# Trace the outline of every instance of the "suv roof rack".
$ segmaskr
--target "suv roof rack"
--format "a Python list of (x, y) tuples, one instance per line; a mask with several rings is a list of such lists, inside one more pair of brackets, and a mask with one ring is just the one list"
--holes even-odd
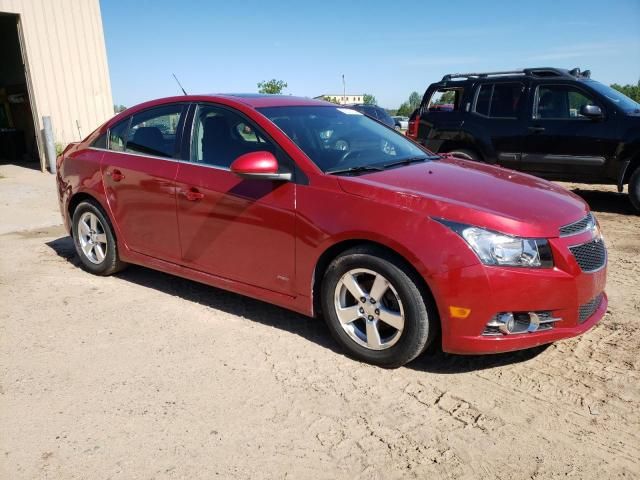
[(475, 73), (456, 73), (444, 75), (441, 82), (445, 82), (457, 78), (487, 78), (491, 76), (498, 76), (519, 75), (537, 77), (547, 77), (584, 78), (590, 78), (591, 73), (589, 69), (582, 72), (578, 67), (571, 70), (562, 69), (550, 67), (540, 67), (538, 68), (530, 68), (518, 70)]

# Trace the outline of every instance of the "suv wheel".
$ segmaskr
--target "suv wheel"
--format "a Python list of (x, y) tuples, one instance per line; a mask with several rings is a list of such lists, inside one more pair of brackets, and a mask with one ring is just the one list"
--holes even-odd
[(482, 160), (478, 154), (470, 150), (464, 149), (456, 149), (449, 152), (448, 153), (456, 157), (468, 160), (481, 162)]
[(321, 298), (326, 321), (333, 336), (347, 351), (351, 356), (369, 363), (391, 368), (399, 367), (412, 360), (425, 350), (434, 336), (436, 320), (435, 308), (423, 297), (411, 272), (390, 256), (371, 248), (357, 247), (337, 257), (330, 265), (323, 279)]
[(72, 234), (76, 250), (84, 268), (94, 274), (107, 276), (120, 270), (126, 265), (119, 260), (116, 241), (111, 224), (101, 208), (92, 202), (81, 202), (74, 211), (72, 222)]
[(633, 173), (630, 178), (628, 186), (628, 192), (630, 200), (632, 204), (636, 211), (640, 213), (640, 166), (638, 166)]

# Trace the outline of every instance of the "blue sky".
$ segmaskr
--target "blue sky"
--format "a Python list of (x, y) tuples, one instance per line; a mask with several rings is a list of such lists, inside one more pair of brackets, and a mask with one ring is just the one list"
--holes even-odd
[(138, 0), (101, 0), (101, 4), (114, 102), (130, 106), (146, 100), (180, 93), (170, 73), (175, 72), (188, 93), (234, 92), (255, 92), (257, 82), (273, 78), (282, 79), (289, 83), (285, 93), (310, 97), (342, 91), (341, 74), (345, 75), (348, 93), (372, 93), (383, 107), (396, 108), (415, 90), (422, 94), (427, 86), (445, 73), (510, 69), (536, 66), (579, 67), (592, 69), (594, 79), (607, 83), (636, 83), (640, 78), (640, 0), (614, 0), (454, 1), (299, 1)]

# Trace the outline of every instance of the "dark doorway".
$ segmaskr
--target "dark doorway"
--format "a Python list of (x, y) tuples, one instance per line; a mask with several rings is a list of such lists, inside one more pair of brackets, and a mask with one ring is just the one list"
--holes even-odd
[(0, 13), (0, 158), (0, 162), (8, 162), (34, 166), (39, 168), (39, 160), (37, 140), (23, 57), (18, 29), (18, 16)]

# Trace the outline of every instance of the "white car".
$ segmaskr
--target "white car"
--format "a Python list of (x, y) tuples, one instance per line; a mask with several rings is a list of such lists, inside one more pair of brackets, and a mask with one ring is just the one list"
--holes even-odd
[(409, 118), (405, 116), (393, 116), (392, 118), (393, 118), (395, 123), (395, 127), (405, 131), (408, 127)]

